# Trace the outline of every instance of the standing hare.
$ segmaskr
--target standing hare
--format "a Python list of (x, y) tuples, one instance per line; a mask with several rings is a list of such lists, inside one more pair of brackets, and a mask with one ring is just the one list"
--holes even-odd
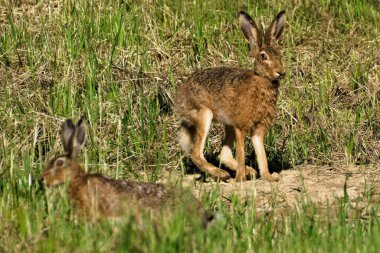
[(123, 216), (127, 214), (131, 214), (138, 219), (145, 213), (151, 214), (154, 220), (161, 213), (167, 215), (173, 208), (184, 207), (190, 207), (186, 210), (200, 216), (204, 226), (212, 219), (212, 215), (204, 210), (200, 202), (193, 195), (186, 191), (156, 183), (136, 182), (110, 179), (99, 174), (91, 174), (85, 173), (77, 160), (78, 154), (85, 141), (85, 123), (82, 117), (76, 127), (69, 118), (62, 125), (62, 137), (65, 154), (56, 157), (49, 161), (45, 170), (42, 175), (41, 179), (46, 186), (56, 186), (68, 181), (68, 194), (71, 201), (85, 216), (95, 218)]
[[(227, 180), (231, 177), (227, 172), (214, 166), (207, 162), (203, 154), (205, 142), (212, 120), (223, 123), (225, 127), (225, 135), (221, 152), (219, 156), (220, 162), (236, 172), (236, 181), (245, 181), (247, 177), (254, 176), (256, 172), (251, 167), (245, 166), (244, 139), (246, 135), (251, 136), (257, 159), (260, 175), (269, 181), (279, 181), (278, 175), (271, 175), (268, 169), (268, 164), (264, 144), (264, 138), (276, 114), (276, 106), (279, 90), (279, 80), (286, 74), (281, 59), (281, 54), (275, 44), (280, 37), (285, 25), (285, 11), (281, 11), (274, 19), (269, 27), (264, 33), (247, 13), (240, 12), (239, 21), (240, 27), (250, 46), (250, 55), (255, 58), (256, 66), (252, 69), (245, 69), (222, 67), (205, 69), (194, 72), (182, 86), (178, 89), (175, 102), (176, 110), (182, 121), (181, 128), (180, 144), (185, 152), (190, 153), (191, 158), (195, 165), (215, 179)], [(236, 139), (237, 149), (237, 162), (233, 157), (232, 152), (233, 144)]]

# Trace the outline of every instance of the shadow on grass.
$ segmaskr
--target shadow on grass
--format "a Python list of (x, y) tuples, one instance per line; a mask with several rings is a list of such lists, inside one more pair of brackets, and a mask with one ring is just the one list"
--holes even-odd
[[(273, 155), (272, 153), (270, 158), (268, 158), (268, 164), (270, 172), (273, 173), (273, 172), (280, 173), (284, 170), (288, 170), (292, 168), (292, 166), (289, 162), (285, 161), (281, 155)], [(197, 180), (204, 182), (207, 176), (205, 172), (201, 171), (191, 160), (189, 157), (184, 157), (182, 161), (184, 165), (185, 170), (185, 174), (190, 175), (196, 174), (200, 174), (200, 176)], [(208, 162), (216, 167), (220, 168), (228, 172), (231, 176), (231, 178), (235, 178), (236, 174), (236, 171), (232, 170), (220, 163), (217, 158), (218, 154), (206, 154), (205, 157)], [(249, 154), (251, 155), (246, 156), (246, 165), (250, 166), (256, 170), (259, 176), (259, 172), (256, 158), (254, 154)]]

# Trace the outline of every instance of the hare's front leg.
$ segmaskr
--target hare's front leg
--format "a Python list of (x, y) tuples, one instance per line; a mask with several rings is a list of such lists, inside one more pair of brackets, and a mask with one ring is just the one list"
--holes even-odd
[(272, 175), (270, 173), (268, 167), (268, 163), (264, 145), (264, 140), (267, 130), (266, 128), (262, 127), (257, 129), (252, 137), (252, 140), (255, 151), (256, 156), (260, 173), (261, 177), (262, 177), (271, 182), (275, 181), (279, 181), (279, 177), (277, 173)]
[(201, 170), (207, 173), (215, 179), (228, 180), (230, 177), (229, 173), (214, 166), (206, 161), (203, 151), (204, 151), (204, 147), (208, 132), (211, 126), (213, 115), (212, 111), (210, 109), (203, 107), (197, 112), (197, 116), (195, 120), (195, 127), (196, 129), (195, 140), (191, 156), (191, 158), (194, 163)]
[(244, 144), (245, 132), (237, 128), (235, 128), (235, 134), (236, 142), (237, 154), (238, 168), (236, 174), (236, 181), (246, 181), (246, 172), (245, 159)]

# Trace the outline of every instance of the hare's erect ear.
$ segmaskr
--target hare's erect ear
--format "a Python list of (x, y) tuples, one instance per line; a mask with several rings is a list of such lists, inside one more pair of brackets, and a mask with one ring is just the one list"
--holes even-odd
[(281, 11), (274, 19), (271, 24), (268, 28), (265, 33), (265, 44), (269, 45), (269, 46), (273, 45), (275, 41), (279, 39), (282, 33), (286, 22), (286, 18), (285, 11)]
[(68, 119), (62, 124), (61, 128), (62, 140), (65, 152), (70, 153), (72, 152), (72, 140), (75, 133), (75, 127), (71, 120), (69, 119)]
[(262, 44), (262, 35), (261, 31), (256, 24), (252, 18), (245, 12), (241, 11), (239, 14), (239, 24), (242, 31), (249, 43), (251, 52), (254, 56), (255, 55), (259, 52), (259, 50)]
[(83, 145), (85, 140), (85, 130), (86, 130), (84, 117), (82, 116), (78, 122), (77, 124), (77, 128), (76, 141), (79, 145)]
[(76, 158), (78, 154), (84, 143), (85, 139), (85, 133), (86, 129), (84, 117), (82, 116), (78, 122), (76, 128), (75, 135), (72, 142), (72, 153), (69, 155), (73, 158)]

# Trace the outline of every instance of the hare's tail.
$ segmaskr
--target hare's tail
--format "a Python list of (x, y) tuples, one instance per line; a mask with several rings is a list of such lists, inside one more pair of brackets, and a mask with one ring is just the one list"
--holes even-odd
[(193, 146), (195, 135), (195, 127), (192, 125), (191, 125), (184, 121), (182, 121), (181, 126), (181, 128), (179, 136), (179, 143), (183, 151), (187, 154), (191, 153)]

